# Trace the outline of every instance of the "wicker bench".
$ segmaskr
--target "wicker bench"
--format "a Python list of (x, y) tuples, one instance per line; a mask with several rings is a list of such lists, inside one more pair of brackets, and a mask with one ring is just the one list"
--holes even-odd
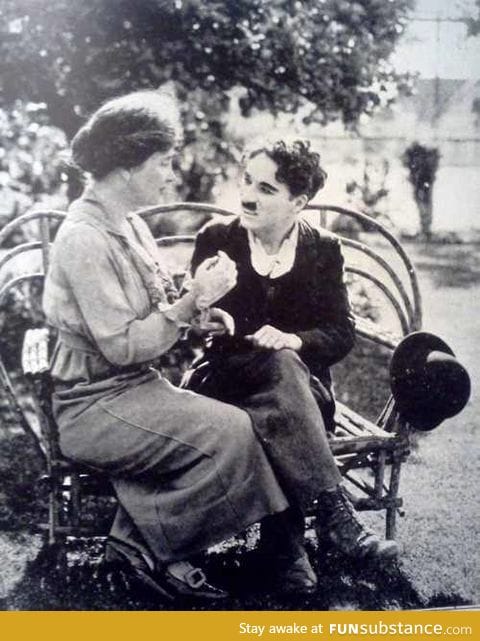
[[(48, 368), (49, 332), (37, 324), (36, 328), (26, 331), (22, 361), (25, 384), (29, 385), (35, 404), (36, 421), (32, 421), (19, 401), (18, 394), (0, 354), (0, 382), (13, 407), (17, 410), (19, 423), (32, 437), (46, 468), (42, 482), (48, 497), (48, 515), (44, 522), (36, 524), (39, 529), (47, 532), (49, 544), (61, 544), (67, 536), (82, 536), (103, 534), (85, 518), (84, 496), (113, 495), (108, 478), (75, 464), (63, 457), (58, 447), (57, 430), (50, 409), (51, 382)], [(395, 537), (396, 516), (402, 505), (399, 488), (401, 466), (408, 455), (409, 426), (403, 421), (390, 396), (376, 423), (372, 422), (342, 403), (338, 403), (335, 434), (329, 442), (358, 509), (386, 511), (386, 538)], [(325, 227), (329, 215), (353, 218), (374, 230), (387, 249), (386, 258), (368, 244), (352, 238), (343, 238), (345, 249), (360, 257), (360, 263), (346, 254), (346, 271), (354, 277), (353, 287), (363, 280), (376, 289), (392, 311), (398, 331), (389, 331), (380, 323), (361, 317), (357, 317), (357, 335), (392, 350), (404, 335), (421, 328), (421, 300), (414, 269), (402, 246), (381, 224), (360, 213), (333, 206), (310, 206), (306, 213)], [(0, 284), (0, 309), (6, 309), (9, 297), (19, 290), (27, 297), (39, 294), (48, 265), (51, 240), (66, 214), (50, 210), (29, 213), (16, 219), (0, 230), (0, 250), (13, 232), (38, 225), (38, 234), (35, 240), (18, 244), (0, 255), (0, 278), (21, 255), (29, 257), (29, 266), (18, 272), (18, 265)], [(174, 265), (169, 265), (179, 280), (183, 277), (193, 245), (194, 235), (160, 236), (157, 243), (167, 262), (173, 259)], [(218, 207), (194, 203), (177, 203), (147, 209), (139, 213), (148, 221), (177, 212), (224, 216), (233, 214)], [(372, 262), (373, 268), (365, 267), (365, 258)], [(394, 267), (392, 255), (399, 264)]]

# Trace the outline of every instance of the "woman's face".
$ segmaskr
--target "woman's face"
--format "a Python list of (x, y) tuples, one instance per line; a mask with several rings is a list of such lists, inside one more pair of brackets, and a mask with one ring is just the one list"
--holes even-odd
[(303, 197), (293, 197), (287, 185), (278, 181), (275, 176), (278, 169), (277, 164), (263, 152), (249, 159), (244, 168), (240, 190), (242, 212), (240, 216), (242, 225), (244, 227), (265, 236), (277, 236), (288, 232), (295, 221), (298, 213), (305, 203)]
[(141, 164), (128, 170), (129, 172), (128, 188), (132, 199), (138, 207), (144, 207), (153, 206), (165, 201), (176, 182), (176, 178), (172, 164), (176, 153), (174, 148), (166, 152), (155, 152)]

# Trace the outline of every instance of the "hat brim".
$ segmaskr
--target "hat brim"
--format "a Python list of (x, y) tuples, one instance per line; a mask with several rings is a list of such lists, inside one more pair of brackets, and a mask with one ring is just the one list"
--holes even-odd
[(398, 345), (393, 353), (390, 365), (390, 376), (394, 378), (400, 376), (411, 366), (412, 358), (418, 353), (427, 353), (433, 351), (440, 351), (455, 356), (453, 351), (446, 342), (437, 336), (431, 333), (418, 331), (410, 334), (403, 339)]
[(439, 416), (430, 412), (428, 413), (416, 410), (408, 409), (402, 411), (402, 415), (407, 422), (415, 429), (421, 431), (428, 431), (432, 430), (441, 424), (441, 423), (448, 418), (443, 415)]
[(418, 396), (421, 394), (421, 389), (418, 385), (418, 371), (422, 369), (428, 355), (432, 352), (442, 352), (450, 356), (455, 356), (453, 351), (446, 342), (434, 334), (419, 331), (406, 336), (399, 344), (393, 353), (390, 365), (390, 383), (393, 395), (396, 401), (397, 405), (403, 416), (414, 428), (423, 431), (432, 430), (444, 420), (456, 412), (448, 415), (443, 411), (435, 411), (436, 407), (423, 404)]

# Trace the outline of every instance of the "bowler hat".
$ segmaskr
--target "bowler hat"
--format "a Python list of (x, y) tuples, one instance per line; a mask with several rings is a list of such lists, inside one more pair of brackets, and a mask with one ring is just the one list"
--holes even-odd
[(390, 382), (393, 395), (401, 415), (412, 427), (424, 431), (433, 429), (445, 419), (457, 414), (465, 407), (470, 395), (470, 379), (467, 371), (456, 358), (450, 347), (441, 338), (426, 332), (414, 332), (403, 339), (394, 351), (390, 366)]

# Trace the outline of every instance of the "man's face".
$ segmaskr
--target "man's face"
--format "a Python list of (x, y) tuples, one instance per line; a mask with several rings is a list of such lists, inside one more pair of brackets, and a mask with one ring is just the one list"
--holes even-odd
[(263, 152), (248, 160), (244, 168), (240, 188), (240, 193), (242, 208), (242, 212), (240, 216), (242, 227), (265, 236), (277, 236), (287, 233), (295, 221), (297, 214), (305, 204), (304, 196), (292, 197), (286, 184), (278, 181), (275, 176), (279, 166)]

